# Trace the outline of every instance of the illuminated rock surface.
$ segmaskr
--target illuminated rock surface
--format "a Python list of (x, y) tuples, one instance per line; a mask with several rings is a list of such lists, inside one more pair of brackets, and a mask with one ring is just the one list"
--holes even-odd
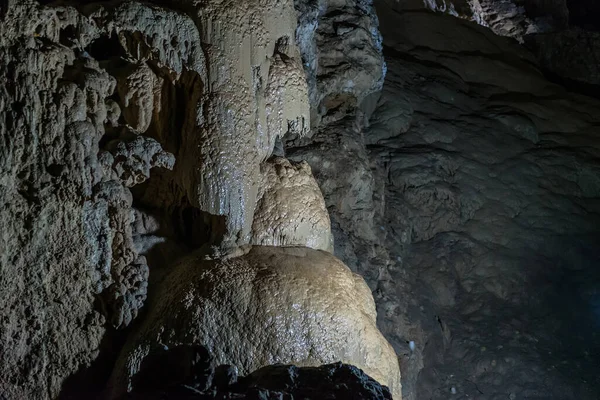
[(333, 238), (331, 233), (329, 216), (319, 187), (312, 175), (309, 165), (305, 162), (294, 165), (284, 158), (275, 158), (261, 165), (262, 178), (260, 184), (257, 207), (254, 216), (252, 239), (253, 244), (269, 246), (303, 246), (321, 250), (333, 251)]
[[(17, 399), (92, 398), (103, 391), (127, 337), (132, 338), (123, 360), (154, 327), (150, 321), (187, 322), (159, 334), (174, 343), (166, 352), (177, 354), (177, 341), (203, 337), (217, 342), (217, 332), (201, 328), (187, 311), (238, 310), (209, 321), (229, 335), (266, 326), (254, 340), (234, 338), (215, 355), (222, 362), (238, 362), (244, 373), (276, 359), (353, 362), (400, 394), (395, 358), (383, 335), (395, 350), (402, 374), (402, 398), (411, 400), (555, 398), (585, 400), (600, 399), (597, 356), (599, 351), (600, 175), (598, 76), (598, 2), (587, 0), (376, 1), (378, 20), (371, 0), (99, 1), (0, 0), (0, 398)], [(290, 326), (316, 333), (310, 339), (325, 352), (310, 355), (277, 325), (267, 325), (269, 313), (285, 316)], [(384, 350), (390, 375), (372, 367), (373, 356)], [(213, 289), (229, 294), (211, 309), (198, 299), (213, 296)], [(198, 283), (205, 267), (220, 280), (213, 288)], [(343, 322), (317, 324), (318, 309)], [(286, 272), (266, 282), (256, 270)], [(306, 319), (292, 319), (295, 304), (302, 305)], [(177, 282), (182, 291), (166, 289), (164, 282)], [(344, 338), (355, 344), (348, 350), (338, 342)], [(356, 281), (344, 264), (367, 281)]]
[(389, 387), (395, 398), (401, 398), (398, 362), (395, 353), (376, 327), (375, 304), (366, 282), (329, 253), (300, 247), (294, 248), (262, 247), (253, 246), (246, 255), (222, 260), (207, 261), (198, 256), (185, 257), (162, 282), (143, 324), (125, 347), (113, 374), (112, 383), (112, 395), (116, 397), (133, 386), (134, 379), (146, 357), (158, 349), (179, 346), (205, 346), (214, 356), (217, 365), (228, 364), (237, 366), (242, 375), (267, 365), (281, 363), (302, 366), (314, 366), (339, 361), (357, 366), (370, 376)]

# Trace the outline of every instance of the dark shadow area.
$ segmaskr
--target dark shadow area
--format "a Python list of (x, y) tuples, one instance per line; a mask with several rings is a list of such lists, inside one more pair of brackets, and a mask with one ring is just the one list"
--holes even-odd
[(578, 253), (584, 258), (582, 267), (575, 265), (564, 266), (552, 283), (552, 290), (547, 292), (547, 297), (544, 304), (549, 312), (548, 316), (540, 325), (546, 325), (549, 331), (554, 333), (556, 340), (561, 346), (556, 354), (547, 353), (548, 365), (552, 364), (557, 366), (559, 373), (574, 382), (580, 381), (582, 387), (594, 388), (596, 398), (600, 398), (600, 349), (600, 249), (594, 249), (592, 245), (591, 250), (579, 249)]
[(108, 36), (102, 36), (93, 42), (88, 46), (85, 49), (93, 58), (99, 61), (103, 61), (122, 58), (126, 56), (126, 53), (120, 43), (115, 33), (113, 32)]
[(570, 25), (574, 25), (589, 30), (600, 31), (600, 3), (596, 0), (567, 0), (567, 5), (569, 12), (569, 21)]
[[(119, 330), (109, 327), (101, 342), (99, 349), (99, 355), (89, 367), (83, 367), (79, 371), (68, 378), (63, 384), (58, 400), (79, 400), (83, 399), (92, 400), (103, 400), (105, 387), (110, 377), (115, 363), (126, 340), (128, 335), (137, 325), (142, 318), (141, 314), (127, 329)], [(140, 314), (145, 313), (142, 309)]]
[(556, 74), (546, 69), (542, 68), (543, 75), (550, 81), (563, 87), (567, 91), (571, 93), (583, 94), (584, 95), (595, 98), (600, 99), (600, 85), (594, 85), (592, 84), (579, 82)]

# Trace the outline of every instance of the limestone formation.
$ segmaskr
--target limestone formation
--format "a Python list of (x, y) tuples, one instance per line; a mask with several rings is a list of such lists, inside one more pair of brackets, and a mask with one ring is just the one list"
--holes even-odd
[[(238, 369), (258, 380), (267, 379), (257, 368), (280, 361), (313, 366), (339, 360), (355, 364), (406, 400), (559, 398), (569, 400), (600, 399), (598, 366), (600, 202), (598, 67), (599, 3), (592, 0), (381, 0), (370, 0), (94, 1), (0, 0), (0, 399), (92, 398), (102, 391), (120, 352), (112, 380), (114, 394), (152, 389), (139, 379), (163, 355), (172, 356), (201, 374), (214, 374), (213, 386), (183, 387), (185, 396), (276, 396), (312, 393), (325, 385), (343, 398), (350, 389), (327, 380), (347, 369), (328, 366), (318, 369), (329, 376), (304, 391), (297, 367), (270, 367), (283, 389), (232, 390)], [(208, 347), (221, 367), (201, 365), (188, 348)], [(363, 388), (376, 398), (389, 394), (358, 373)]]
[(206, 47), (208, 80), (203, 81), (203, 93), (189, 109), (178, 159), (182, 164), (184, 176), (179, 178), (191, 204), (210, 214), (226, 216), (227, 232), (224, 246), (248, 243), (256, 201), (259, 166), (271, 153), (277, 136), (283, 136), (289, 128), (303, 135), (308, 126), (306, 89), (299, 58), (293, 38), (295, 26), (295, 15), (291, 1), (272, 2), (260, 1), (240, 1), (233, 4), (208, 2), (198, 7), (196, 16), (202, 29), (200, 39)]
[[(465, 398), (540, 397), (549, 398), (596, 399), (598, 383), (591, 357), (575, 361), (567, 355), (599, 348), (593, 327), (597, 318), (587, 292), (598, 281), (592, 267), (598, 260), (597, 244), (600, 218), (598, 207), (598, 157), (598, 102), (549, 82), (542, 74), (533, 55), (513, 41), (498, 37), (486, 28), (447, 15), (418, 12), (398, 13), (381, 3), (377, 5), (389, 71), (374, 113), (368, 104), (336, 124), (320, 126), (309, 142), (287, 142), (286, 155), (293, 160), (306, 159), (313, 169), (330, 210), (337, 255), (363, 275), (374, 290), (380, 328), (400, 356), (404, 399), (448, 399), (454, 391)], [(362, 212), (373, 214), (372, 238), (355, 234), (369, 225), (354, 219), (355, 209), (336, 207), (338, 197), (350, 203), (357, 198), (369, 199)], [(326, 170), (326, 165), (345, 156), (333, 153), (342, 147), (351, 159), (362, 153), (365, 161)], [(348, 175), (355, 173), (366, 177), (365, 166), (371, 164), (369, 184), (352, 193)], [(562, 281), (560, 293), (554, 294), (556, 281)]]
[[(285, 154), (289, 159), (308, 161), (322, 190), (331, 217), (336, 255), (366, 278), (375, 295), (379, 326), (400, 357), (404, 399), (446, 399), (453, 395), (483, 398), (533, 396), (596, 399), (598, 382), (594, 375), (590, 357), (574, 362), (571, 345), (588, 354), (600, 345), (591, 328), (597, 318), (587, 290), (598, 280), (587, 266), (597, 263), (598, 218), (597, 199), (597, 131), (598, 102), (570, 92), (544, 78), (535, 56), (513, 41), (498, 37), (493, 31), (452, 16), (422, 12), (422, 3), (417, 5), (420, 10), (397, 12), (402, 2), (377, 2), (388, 72), (381, 97), (368, 97), (355, 108), (349, 107), (332, 124), (324, 119), (307, 140), (287, 140)], [(582, 60), (594, 52), (574, 52), (572, 44), (567, 63), (555, 58), (574, 77), (587, 80), (594, 65)], [(560, 294), (552, 294), (556, 281), (564, 281)], [(330, 46), (314, 47), (313, 54), (330, 51)], [(562, 52), (548, 40), (546, 50)], [(501, 334), (492, 335), (503, 318)], [(571, 336), (575, 325), (579, 340)], [(586, 40), (577, 44), (593, 48)]]
[(137, 333), (126, 346), (118, 362), (112, 378), (112, 397), (133, 389), (134, 379), (146, 357), (157, 350), (178, 346), (204, 346), (213, 354), (216, 363), (236, 365), (242, 375), (267, 365), (278, 363), (292, 363), (299, 366), (314, 366), (339, 361), (358, 366), (370, 376), (389, 387), (395, 399), (401, 399), (400, 376), (397, 359), (393, 350), (377, 329), (375, 305), (370, 291), (361, 277), (353, 273), (342, 263), (329, 253), (300, 247), (292, 248), (262, 247), (254, 246), (245, 256), (211, 261), (196, 255), (183, 259), (163, 282), (149, 308), (150, 312)]
[(262, 178), (260, 183), (257, 206), (252, 227), (252, 244), (267, 246), (301, 246), (333, 252), (333, 240), (329, 216), (319, 187), (313, 177), (309, 165), (305, 162), (294, 165), (284, 158), (274, 158), (261, 165)]
[(146, 63), (142, 63), (139, 65), (129, 65), (122, 70), (118, 77), (117, 91), (124, 108), (122, 110), (124, 118), (127, 123), (134, 131), (142, 133), (148, 130), (150, 126), (155, 104), (155, 92), (160, 83), (158, 78)]
[[(148, 178), (150, 167), (173, 167), (173, 158), (151, 139), (141, 136), (131, 140), (121, 134), (119, 110), (125, 107), (112, 99), (117, 80), (95, 59), (82, 48), (101, 35), (101, 29), (71, 7), (46, 8), (25, 0), (18, 3), (10, 2), (0, 26), (0, 76), (5, 84), (0, 92), (0, 160), (2, 250), (0, 256), (2, 288), (1, 294), (0, 393), (7, 398), (53, 398), (58, 394), (65, 379), (97, 357), (107, 318), (116, 326), (126, 325), (135, 317), (145, 298), (148, 270), (144, 259), (135, 249), (130, 225), (132, 197), (127, 188)], [(113, 143), (106, 147), (108, 136)]]
[(324, 115), (329, 114), (328, 119), (338, 119), (369, 95), (380, 90), (385, 76), (385, 63), (381, 54), (381, 36), (378, 30), (378, 22), (371, 1), (352, 0), (340, 2), (334, 1), (325, 1), (319, 2), (296, 0), (295, 4), (298, 14), (298, 26), (296, 30), (296, 40), (301, 53), (308, 81), (311, 110), (312, 127), (316, 129)]

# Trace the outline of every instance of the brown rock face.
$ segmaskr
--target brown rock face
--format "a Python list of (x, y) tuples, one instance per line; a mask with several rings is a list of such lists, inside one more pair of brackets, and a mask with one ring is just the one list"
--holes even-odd
[(126, 346), (113, 374), (113, 397), (133, 388), (134, 379), (146, 357), (157, 349), (178, 346), (202, 345), (211, 351), (217, 364), (230, 364), (238, 366), (240, 373), (245, 374), (266, 365), (278, 363), (290, 363), (300, 366), (314, 366), (339, 361), (358, 366), (371, 376), (389, 387), (395, 399), (401, 399), (400, 378), (397, 358), (393, 350), (377, 329), (375, 305), (369, 289), (362, 279), (329, 253), (300, 247), (294, 248), (262, 247), (255, 246), (245, 255), (229, 259), (209, 261), (197, 256), (191, 256), (182, 260), (160, 286), (144, 324)]

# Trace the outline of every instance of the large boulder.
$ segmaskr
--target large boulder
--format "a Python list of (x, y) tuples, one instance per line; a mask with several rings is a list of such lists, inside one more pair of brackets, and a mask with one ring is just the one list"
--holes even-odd
[(217, 365), (228, 364), (238, 366), (240, 374), (247, 374), (269, 364), (287, 363), (303, 366), (313, 366), (340, 361), (357, 366), (379, 382), (388, 386), (396, 399), (401, 399), (400, 373), (396, 354), (376, 327), (376, 312), (373, 297), (364, 281), (330, 253), (299, 247), (280, 248), (254, 246), (243, 256), (217, 260), (208, 260), (199, 254), (184, 258), (164, 281), (155, 296), (144, 323), (125, 347), (115, 368), (111, 382), (112, 397), (116, 398), (128, 391), (135, 390), (135, 378), (147, 356), (177, 346), (205, 346), (212, 354)]
[[(342, 399), (365, 400), (391, 400), (392, 396), (388, 388), (379, 383), (354, 366), (337, 362), (317, 367), (298, 367), (291, 365), (272, 365), (264, 367), (245, 377), (238, 377), (234, 366), (208, 366), (203, 362), (194, 363), (186, 354), (194, 354), (194, 349), (184, 349), (177, 356), (160, 365), (155, 373), (149, 375), (141, 390), (126, 395), (127, 400), (206, 400), (237, 399), (241, 400), (272, 399)], [(173, 367), (178, 371), (173, 373)], [(189, 370), (182, 369), (187, 366)]]

